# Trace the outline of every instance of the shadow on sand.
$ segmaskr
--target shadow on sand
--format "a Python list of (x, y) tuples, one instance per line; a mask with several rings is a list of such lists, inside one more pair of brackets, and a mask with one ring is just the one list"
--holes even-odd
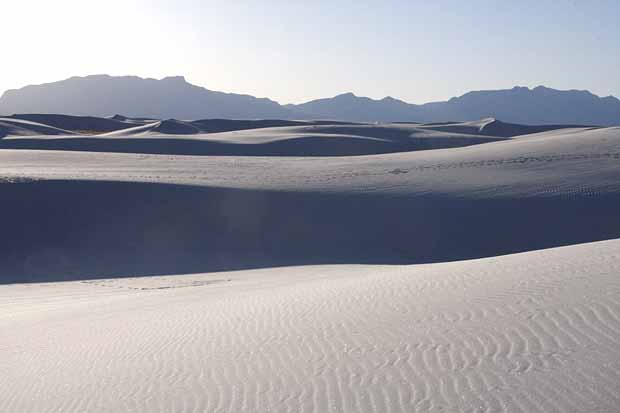
[(101, 152), (153, 154), (177, 155), (242, 156), (345, 156), (368, 155), (468, 146), (502, 140), (501, 138), (457, 137), (446, 139), (416, 138), (404, 138), (396, 134), (387, 138), (377, 139), (361, 136), (302, 136), (270, 142), (254, 143), (233, 143), (208, 140), (176, 137), (170, 138), (159, 138), (143, 137), (121, 138), (73, 137), (48, 139), (30, 138), (0, 140), (0, 149), (16, 149)]
[(159, 184), (88, 181), (35, 181), (0, 185), (0, 229), (0, 283), (28, 282), (189, 273), (304, 264), (353, 263), (402, 264), (468, 259), (619, 237), (620, 225), (617, 215), (620, 199), (618, 195), (560, 198), (481, 199), (433, 195), (415, 196), (362, 195), (244, 190)]

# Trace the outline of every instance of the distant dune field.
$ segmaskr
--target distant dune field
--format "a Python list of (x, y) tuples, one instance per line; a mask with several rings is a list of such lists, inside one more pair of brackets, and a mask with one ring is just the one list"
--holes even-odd
[[(521, 135), (566, 128), (562, 125), (540, 126), (531, 126), (506, 123), (490, 118), (472, 122), (428, 124), (403, 123), (373, 124), (348, 123), (327, 121), (247, 120), (210, 119), (194, 121), (133, 119), (117, 116), (110, 119), (60, 115), (15, 115), (9, 118), (0, 118), (0, 136), (6, 136), (0, 143), (0, 148), (161, 154), (188, 155), (247, 156), (343, 156), (366, 155), (468, 146), (502, 140)], [(48, 122), (39, 125), (35, 120)]]

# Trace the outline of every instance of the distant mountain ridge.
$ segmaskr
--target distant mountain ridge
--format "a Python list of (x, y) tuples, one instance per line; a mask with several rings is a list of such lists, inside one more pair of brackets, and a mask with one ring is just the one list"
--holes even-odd
[(422, 104), (412, 104), (390, 97), (377, 100), (348, 93), (304, 103), (283, 105), (269, 99), (239, 94), (218, 92), (190, 84), (181, 76), (167, 77), (160, 80), (126, 76), (93, 75), (84, 77), (74, 77), (61, 81), (6, 91), (0, 98), (0, 115), (23, 113), (54, 113), (75, 115), (110, 116), (119, 113), (135, 117), (190, 119), (210, 118), (249, 119), (333, 119), (348, 121), (379, 122), (411, 121), (416, 122), (460, 121), (493, 117), (509, 122), (534, 125), (539, 124), (587, 124), (605, 126), (620, 125), (620, 100), (612, 96), (600, 97), (587, 91), (573, 90), (557, 90), (541, 86), (530, 88), (517, 86), (511, 89), (479, 91), (473, 91), (447, 101)]
[(620, 125), (620, 100), (612, 96), (601, 98), (587, 91), (568, 90), (564, 91), (539, 86), (532, 89), (525, 87), (515, 87), (511, 89), (469, 92), (459, 97), (455, 97), (445, 102), (435, 102), (418, 105), (409, 103), (390, 97), (376, 100), (347, 93), (330, 98), (316, 100), (298, 105), (287, 105), (288, 108), (316, 117), (344, 119), (360, 121), (399, 121), (406, 120), (426, 122), (451, 121), (462, 121), (492, 117), (515, 123), (535, 125), (550, 124), (574, 124), (607, 126)]
[(32, 85), (19, 89), (6, 91), (0, 98), (0, 114), (25, 113), (50, 113), (91, 116), (110, 116), (120, 113), (124, 115), (135, 117), (166, 118), (182, 118), (197, 119), (206, 117), (227, 118), (291, 118), (291, 112), (274, 101), (265, 98), (261, 99), (251, 96), (213, 91), (188, 83), (183, 76), (166, 77), (160, 80), (128, 76), (115, 77), (106, 75), (93, 75), (84, 77), (74, 77), (61, 81), (39, 85)]

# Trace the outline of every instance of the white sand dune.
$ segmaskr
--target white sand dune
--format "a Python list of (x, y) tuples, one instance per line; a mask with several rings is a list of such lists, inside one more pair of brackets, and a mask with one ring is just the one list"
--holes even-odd
[[(432, 149), (459, 147), (504, 140), (504, 136), (493, 136), (437, 130), (433, 127), (420, 127), (414, 124), (368, 125), (342, 124), (312, 124), (288, 121), (236, 121), (232, 124), (219, 121), (192, 121), (164, 120), (88, 137), (76, 136), (58, 138), (43, 136), (26, 139), (22, 137), (7, 138), (0, 142), (0, 148), (13, 149), (33, 149), (160, 154), (191, 155), (262, 156), (341, 156), (364, 155)], [(280, 122), (298, 123), (294, 126), (265, 127)], [(229, 128), (234, 130), (217, 133), (216, 131)], [(468, 126), (465, 132), (472, 132)], [(450, 126), (458, 129), (457, 125)]]
[(17, 119), (35, 122), (62, 129), (73, 131), (73, 133), (81, 133), (94, 134), (114, 131), (129, 128), (135, 125), (140, 120), (134, 120), (127, 118), (103, 118), (88, 116), (77, 116), (57, 114), (16, 114), (9, 117), (12, 119)]
[(434, 130), (454, 133), (475, 134), (500, 137), (511, 137), (529, 134), (569, 128), (578, 128), (589, 127), (582, 125), (525, 125), (503, 122), (494, 118), (487, 118), (479, 120), (466, 122), (444, 122), (420, 124), (419, 127)]
[(166, 120), (160, 120), (122, 130), (103, 134), (105, 136), (141, 136), (157, 134), (184, 135), (198, 134), (201, 133), (201, 129), (188, 122), (186, 122), (174, 119), (170, 119)]
[(0, 138), (3, 138), (7, 136), (27, 136), (50, 135), (69, 135), (74, 134), (70, 131), (39, 123), (25, 120), (10, 118), (0, 118)]
[(51, 126), (79, 132), (73, 136), (53, 137), (54, 133), (39, 135), (6, 132), (7, 138), (0, 142), (0, 148), (11, 149), (83, 151), (156, 154), (238, 156), (351, 156), (461, 147), (503, 140), (517, 136), (552, 130), (567, 129), (565, 125), (528, 126), (506, 123), (490, 118), (470, 122), (419, 124), (414, 123), (374, 124), (360, 124), (329, 121), (249, 120), (208, 119), (192, 121), (131, 119), (118, 115), (111, 118), (99, 118), (78, 116), (35, 114), (31, 115), (13, 115), (17, 118), (42, 122), (47, 121)]
[(620, 404), (620, 377), (620, 241), (615, 240), (471, 261), (411, 266), (316, 266), (182, 276), (26, 285), (0, 286), (0, 330), (8, 333), (1, 336), (0, 404), (5, 412), (117, 411), (256, 412), (441, 412), (615, 412)]
[[(133, 136), (147, 136), (160, 134), (177, 135), (212, 133), (242, 130), (280, 127), (289, 126), (301, 126), (317, 124), (321, 124), (324, 122), (318, 121), (267, 120), (247, 120), (225, 119), (205, 119), (189, 121), (182, 121), (174, 119), (156, 120), (144, 123), (139, 127), (135, 127), (114, 133), (105, 134), (104, 136), (120, 136), (124, 137)], [(326, 122), (329, 124), (338, 124), (341, 122)]]
[(620, 128), (569, 129), (462, 148), (354, 157), (229, 157), (150, 155), (79, 152), (0, 150), (0, 169), (2, 202), (0, 252), (6, 257), (0, 265), (0, 281), (5, 282), (182, 273), (288, 265), (343, 263), (366, 263), (383, 264), (436, 262), (483, 257), (620, 237), (620, 220), (616, 219), (620, 200)]
[(135, 124), (137, 125), (156, 122), (158, 120), (157, 119), (141, 117), (130, 117), (119, 114), (115, 114), (115, 115), (109, 117), (106, 119), (110, 119), (122, 122)]
[[(150, 131), (141, 136), (3, 138), (0, 159), (0, 412), (118, 411), (275, 412), (615, 412), (620, 404), (620, 139), (620, 128), (567, 128), (511, 137), (510, 127), (499, 137), (483, 135), (491, 120), (467, 124), (297, 125), (179, 136)], [(377, 154), (379, 146), (365, 146), (369, 156), (307, 156), (315, 146), (299, 150), (310, 136), (327, 155), (350, 153), (355, 139), (379, 145), (416, 141), (482, 140), (489, 143), (441, 149)], [(212, 152), (174, 152), (177, 144), (230, 145), (217, 156)], [(240, 148), (264, 148), (274, 144), (281, 156), (240, 156)], [(110, 153), (144, 140), (144, 147), (131, 146), (127, 152), (159, 146), (160, 154)], [(337, 154), (329, 139), (346, 139), (346, 151)], [(39, 149), (5, 149), (18, 142), (32, 142)], [(63, 142), (74, 142), (75, 148), (53, 147)], [(186, 121), (167, 125), (184, 129)], [(111, 142), (102, 153), (99, 142)]]

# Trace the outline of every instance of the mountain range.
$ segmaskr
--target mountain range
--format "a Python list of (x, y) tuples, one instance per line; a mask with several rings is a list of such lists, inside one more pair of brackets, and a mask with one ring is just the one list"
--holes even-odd
[(0, 98), (0, 115), (24, 113), (50, 113), (98, 116), (110, 116), (120, 113), (124, 115), (137, 117), (189, 119), (210, 118), (253, 119), (333, 119), (349, 121), (374, 122), (424, 122), (457, 121), (494, 117), (505, 121), (526, 124), (579, 124), (608, 126), (620, 124), (620, 100), (613, 96), (601, 97), (584, 90), (557, 90), (541, 86), (530, 88), (517, 86), (512, 89), (473, 91), (446, 101), (421, 104), (412, 104), (389, 96), (379, 100), (348, 93), (298, 104), (281, 105), (273, 100), (246, 95), (214, 91), (188, 83), (183, 76), (167, 77), (160, 80), (130, 76), (93, 75), (84, 77), (73, 77), (65, 80), (6, 91)]

